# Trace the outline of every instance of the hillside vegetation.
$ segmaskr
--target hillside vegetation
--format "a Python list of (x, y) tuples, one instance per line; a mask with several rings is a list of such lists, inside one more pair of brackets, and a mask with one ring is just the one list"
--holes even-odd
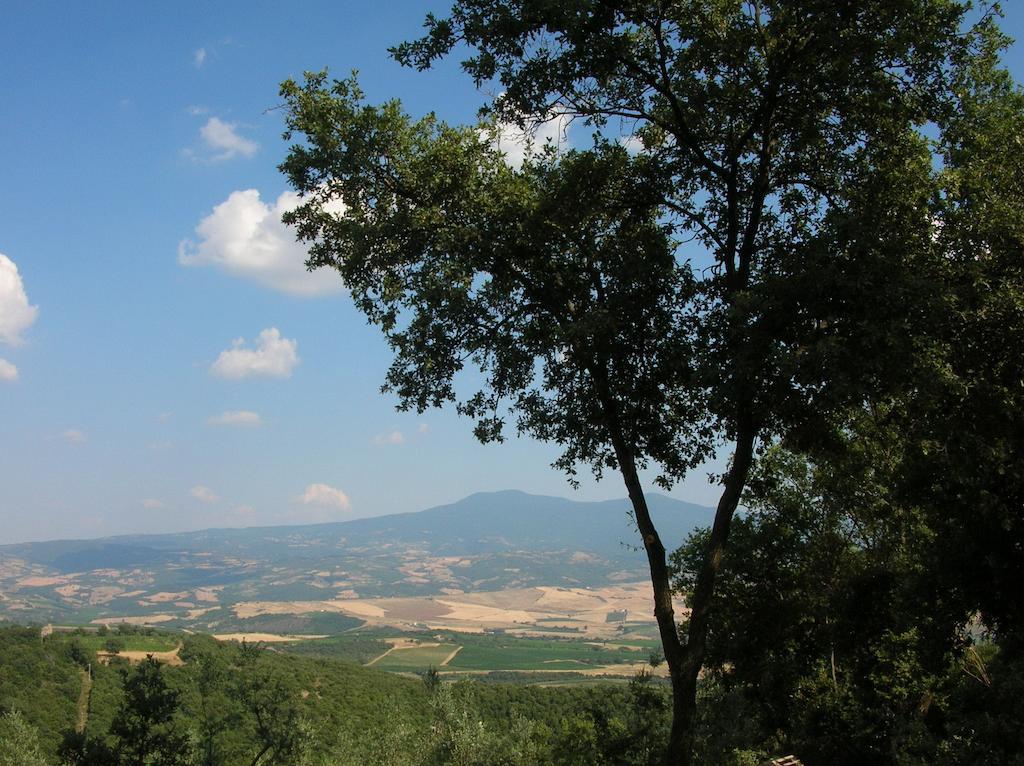
[[(424, 678), (405, 677), (350, 663), (213, 640), (206, 636), (179, 636), (128, 632), (107, 637), (128, 649), (179, 640), (182, 666), (161, 665), (150, 660), (132, 665), (120, 659), (102, 665), (91, 648), (100, 637), (60, 633), (42, 638), (37, 628), (0, 627), (0, 711), (17, 714), (35, 738), (46, 763), (130, 764), (135, 733), (145, 731), (152, 751), (144, 763), (234, 764), (565, 763), (561, 754), (572, 750), (578, 763), (648, 763), (650, 743), (641, 731), (663, 724), (665, 690), (645, 677), (633, 683), (559, 687), (441, 682), (428, 672)], [(85, 732), (75, 735), (76, 705), (87, 668), (93, 678)]]
[[(579, 676), (537, 675), (538, 685), (524, 685), (522, 675), (494, 672), (475, 681), (444, 682), (434, 671), (404, 676), (330, 658), (331, 648), (344, 644), (337, 640), (293, 645), (288, 653), (276, 648), (216, 641), (207, 636), (172, 634), (129, 628), (103, 636), (57, 633), (43, 638), (36, 627), (0, 626), (0, 765), (5, 766), (172, 764), (203, 766), (406, 764), (410, 766), (510, 764), (657, 764), (669, 719), (667, 688), (645, 672), (626, 683), (587, 682)], [(975, 670), (984, 675), (985, 685), (956, 666), (941, 683), (944, 720), (931, 741), (903, 739), (900, 764), (1020, 763), (1018, 722), (1006, 714), (1018, 708), (1024, 677), (1020, 664), (1002, 660), (992, 646), (982, 646)], [(756, 765), (769, 753), (756, 747), (758, 707), (728, 681), (709, 678), (702, 691), (705, 709), (699, 746), (705, 764)], [(165, 665), (149, 660), (131, 664), (117, 657), (107, 665), (97, 661), (96, 645), (129, 652), (145, 647), (179, 646), (183, 665)], [(806, 687), (792, 704), (804, 706), (804, 737), (824, 727), (840, 726), (852, 710), (826, 721), (818, 692)], [(503, 639), (482, 637), (467, 644), (471, 650), (522, 649)], [(87, 673), (92, 673), (84, 726), (76, 732), (79, 699)], [(369, 637), (358, 645), (366, 656), (377, 648)], [(846, 735), (834, 727), (830, 735), (837, 742)], [(847, 762), (809, 758), (806, 764)]]

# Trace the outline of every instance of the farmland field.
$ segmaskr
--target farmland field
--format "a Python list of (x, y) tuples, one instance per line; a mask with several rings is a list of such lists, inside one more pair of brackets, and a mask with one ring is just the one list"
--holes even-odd
[(181, 639), (176, 635), (163, 633), (151, 635), (122, 635), (114, 633), (106, 635), (91, 634), (70, 636), (75, 640), (88, 652), (106, 651), (108, 642), (115, 641), (119, 646), (119, 651), (136, 652), (166, 652), (172, 650), (181, 643)]
[(459, 646), (451, 644), (441, 644), (433, 645), (428, 644), (419, 646), (394, 648), (385, 656), (373, 663), (373, 667), (384, 670), (397, 671), (409, 671), (424, 670), (428, 668), (441, 666), (445, 661)]
[(490, 640), (470, 640), (447, 666), (453, 670), (577, 670), (600, 666), (642, 662), (646, 659), (646, 653), (628, 648), (613, 648), (577, 641), (551, 641), (539, 639), (525, 639), (510, 638)]

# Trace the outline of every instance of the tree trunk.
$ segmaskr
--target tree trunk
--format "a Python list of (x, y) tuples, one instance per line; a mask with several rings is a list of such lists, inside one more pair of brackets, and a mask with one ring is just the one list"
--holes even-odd
[(717, 507), (714, 521), (696, 584), (689, 604), (691, 612), (679, 675), (672, 678), (673, 694), (673, 719), (667, 763), (689, 766), (693, 761), (697, 707), (697, 682), (705, 657), (711, 605), (717, 575), (720, 569), (730, 527), (751, 467), (756, 430), (748, 420), (741, 420), (731, 466), (725, 476), (724, 488)]
[(670, 576), (666, 558), (666, 550), (654, 525), (637, 471), (633, 449), (627, 444), (618, 411), (605, 374), (596, 366), (591, 368), (604, 412), (607, 427), (647, 556), (654, 595), (654, 610), (672, 687), (672, 723), (665, 761), (668, 766), (690, 766), (693, 759), (697, 705), (697, 681), (705, 656), (711, 602), (730, 526), (749, 473), (757, 430), (746, 410), (740, 414), (732, 463), (727, 472), (701, 569), (689, 604), (691, 611), (686, 645), (681, 642), (674, 614)]

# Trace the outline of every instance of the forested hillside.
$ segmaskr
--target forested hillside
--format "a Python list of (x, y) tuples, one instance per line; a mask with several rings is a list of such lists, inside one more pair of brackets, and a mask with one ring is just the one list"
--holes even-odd
[[(0, 627), (0, 764), (7, 766), (158, 764), (238, 766), (251, 764), (414, 765), (659, 764), (669, 721), (667, 687), (642, 673), (628, 683), (594, 682), (578, 685), (568, 676), (538, 684), (515, 683), (445, 682), (432, 672), (403, 677), (322, 656), (300, 656), (257, 646), (215, 642), (211, 638), (131, 629), (102, 636), (68, 633), (41, 637), (37, 627)], [(994, 647), (983, 646), (972, 668), (952, 667), (940, 683), (930, 711), (908, 710), (876, 732), (902, 763), (928, 764), (1020, 763), (1019, 710), (1024, 677), (1019, 663), (1003, 662)], [(701, 698), (707, 712), (700, 724), (699, 752), (705, 763), (752, 765), (794, 743), (832, 742), (836, 756), (805, 756), (805, 764), (862, 764), (865, 751), (846, 726), (870, 720), (870, 713), (845, 691), (805, 684), (789, 703), (797, 723), (784, 735), (763, 728), (764, 707), (728, 679), (709, 677)], [(177, 646), (183, 664), (117, 660), (100, 663), (95, 647)], [(91, 691), (82, 698), (83, 683), (91, 671)]]
[[(103, 665), (88, 645), (98, 637), (59, 633), (41, 639), (38, 628), (0, 627), (0, 707), (9, 725), (12, 714), (24, 722), (49, 763), (128, 764), (140, 748), (148, 748), (144, 763), (246, 764), (539, 763), (647, 763), (658, 741), (648, 736), (664, 724), (665, 689), (646, 677), (629, 683), (555, 687), (439, 681), (434, 675), (403, 677), (342, 661), (293, 655), (249, 645), (223, 644), (203, 636), (152, 635), (152, 631), (110, 633), (102, 642), (131, 646), (143, 641), (179, 641), (182, 664), (161, 664), (149, 659), (132, 665), (121, 659)], [(75, 734), (83, 679), (91, 669), (92, 679), (84, 730)], [(20, 741), (8, 728), (0, 729), (0, 764)]]

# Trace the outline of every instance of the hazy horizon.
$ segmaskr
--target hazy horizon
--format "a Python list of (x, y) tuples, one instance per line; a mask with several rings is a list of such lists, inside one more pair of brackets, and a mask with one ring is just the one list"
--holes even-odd
[[(399, 2), (387, 7), (318, 2), (295, 7), (225, 3), (214, 6), (72, 5), (42, 2), (7, 7), (1, 35), (7, 89), (0, 107), (0, 150), (5, 182), (0, 187), (0, 496), (0, 543), (224, 527), (314, 523), (421, 510), (473, 494), (514, 485), (528, 492), (588, 500), (615, 499), (625, 494), (617, 475), (597, 484), (584, 468), (577, 492), (550, 466), (559, 450), (527, 439), (481, 447), (452, 408), (419, 415), (395, 412), (395, 398), (379, 392), (391, 356), (384, 341), (354, 308), (334, 274), (305, 272), (302, 251), (278, 218), (293, 200), (276, 166), (286, 154), (278, 88), (280, 81), (328, 66), (338, 77), (356, 68), (369, 101), (398, 97), (415, 116), (431, 111), (452, 122), (472, 121), (483, 97), (453, 59), (424, 74), (401, 68), (388, 57), (387, 47), (419, 34), (425, 13), (447, 9), (447, 2)], [(670, 496), (713, 506), (718, 489), (706, 478), (721, 462), (693, 472)], [(1024, 48), (1017, 42), (1005, 59), (1017, 78), (1024, 79)], [(1024, 8), (1006, 7), (1006, 32), (1024, 33)], [(573, 128), (567, 141), (587, 142), (585, 130)]]

